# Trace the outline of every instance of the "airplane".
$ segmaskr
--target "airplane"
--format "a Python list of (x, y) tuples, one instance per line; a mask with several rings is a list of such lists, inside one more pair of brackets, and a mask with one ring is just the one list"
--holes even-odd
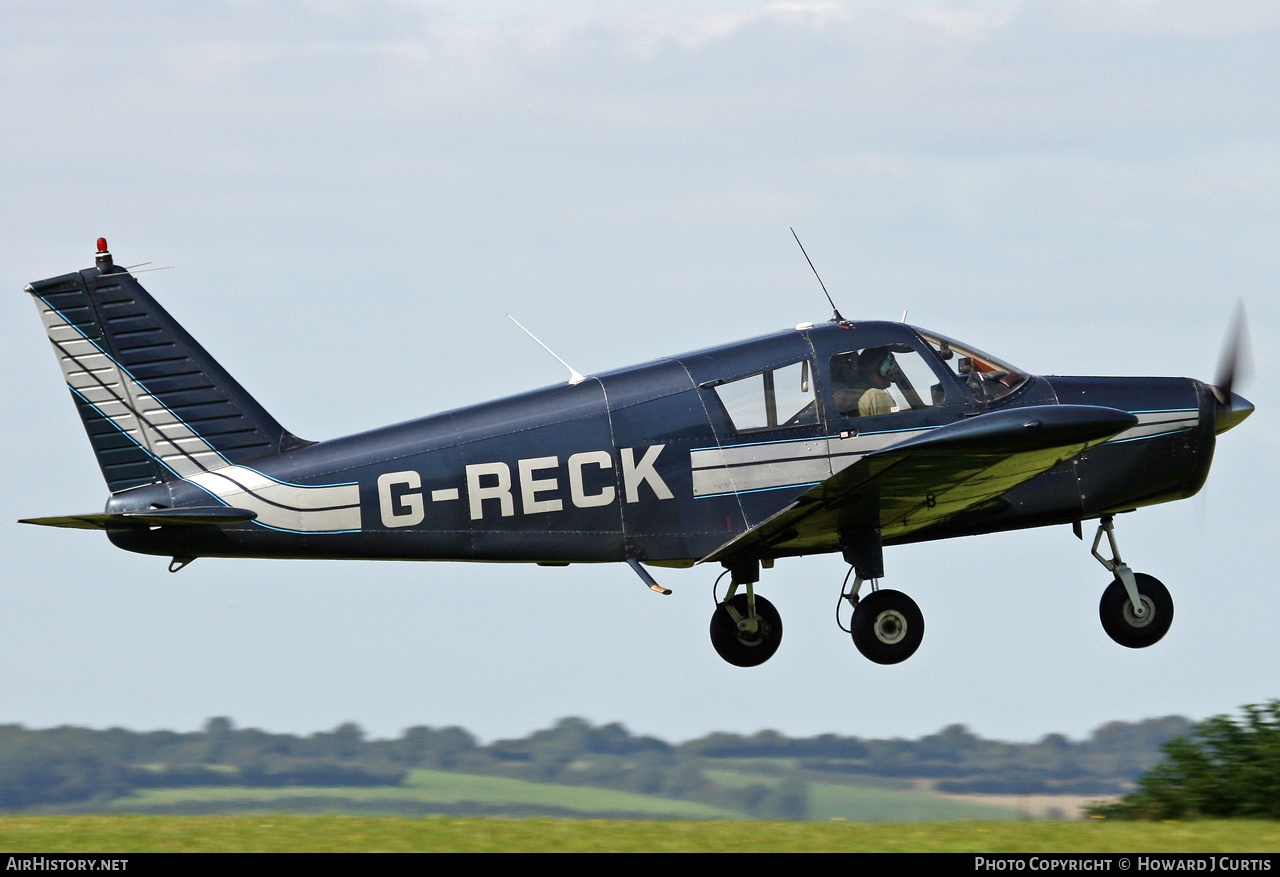
[(1142, 649), (1162, 639), (1173, 619), (1173, 602), (1163, 583), (1121, 561), (1113, 526), (1116, 514), (1191, 496), (1206, 482), (1217, 436), (1244, 421), (1254, 406), (1234, 391), (1244, 323), (1238, 320), (1216, 384), (1174, 377), (1070, 377), (1033, 375), (963, 342), (900, 322), (845, 320), (834, 307), (831, 320), (590, 376), (572, 371), (567, 383), (319, 443), (287, 431), (160, 306), (99, 239), (94, 267), (28, 284), (110, 492), (102, 513), (24, 519), (23, 523), (100, 530), (120, 549), (170, 558), (171, 573), (202, 557), (374, 559), (628, 564), (650, 589), (668, 594), (649, 569), (720, 565), (709, 634), (716, 652), (730, 664), (748, 668), (768, 661), (782, 642), (782, 618), (756, 585), (779, 558), (839, 551), (850, 567), (840, 594), (852, 608), (847, 629), (858, 651), (879, 664), (897, 664), (916, 652), (924, 633), (923, 615), (911, 596), (882, 586), (884, 546), (1054, 525), (1070, 525), (1080, 539), (1085, 521), (1098, 522), (1091, 553), (1111, 575), (1098, 607), (1103, 629), (1119, 645)]

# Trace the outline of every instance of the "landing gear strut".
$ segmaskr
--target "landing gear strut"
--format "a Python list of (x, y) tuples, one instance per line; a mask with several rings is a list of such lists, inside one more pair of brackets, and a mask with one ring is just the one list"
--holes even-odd
[[(923, 615), (914, 600), (902, 592), (878, 588), (878, 581), (884, 574), (882, 546), (879, 530), (862, 528), (845, 530), (841, 535), (842, 552), (854, 579), (851, 589), (842, 588), (841, 598), (853, 606), (854, 610), (848, 630), (858, 651), (871, 661), (884, 665), (900, 663), (913, 655), (921, 643), (924, 631)], [(871, 581), (872, 592), (864, 597), (859, 596), (862, 584)]]
[[(1108, 515), (1101, 518), (1091, 551), (1092, 555), (1115, 577), (1101, 598), (1099, 609), (1100, 619), (1105, 632), (1117, 643), (1128, 648), (1145, 648), (1158, 642), (1167, 632), (1173, 619), (1174, 608), (1172, 599), (1167, 589), (1158, 579), (1143, 573), (1134, 573), (1120, 558), (1113, 530), (1113, 517)], [(1108, 539), (1112, 556), (1108, 561), (1097, 551), (1104, 533)]]
[[(754, 584), (759, 580), (759, 565), (756, 561), (730, 566), (731, 583), (724, 600), (718, 603), (710, 624), (710, 635), (713, 647), (726, 662), (741, 667), (758, 666), (772, 657), (780, 645), (783, 629), (779, 613), (769, 601), (754, 593)], [(746, 593), (738, 593), (739, 586), (745, 586)]]

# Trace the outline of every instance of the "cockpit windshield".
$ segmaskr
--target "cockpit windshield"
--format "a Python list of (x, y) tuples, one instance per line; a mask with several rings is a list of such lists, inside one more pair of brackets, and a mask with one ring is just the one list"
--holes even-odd
[(988, 402), (997, 400), (1007, 395), (1026, 382), (1029, 377), (1027, 373), (1005, 362), (976, 349), (939, 334), (920, 331), (921, 336), (960, 381), (965, 384), (979, 401)]

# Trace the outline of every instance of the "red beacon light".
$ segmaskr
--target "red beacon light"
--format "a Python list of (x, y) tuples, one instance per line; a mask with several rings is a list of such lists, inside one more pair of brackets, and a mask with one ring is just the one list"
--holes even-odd
[(97, 238), (97, 254), (94, 261), (102, 273), (111, 273), (114, 269), (113, 261), (108, 249), (107, 240), (103, 237)]

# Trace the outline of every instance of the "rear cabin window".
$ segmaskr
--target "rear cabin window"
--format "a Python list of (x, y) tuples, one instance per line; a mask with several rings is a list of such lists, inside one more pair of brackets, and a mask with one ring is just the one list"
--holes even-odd
[(745, 432), (810, 425), (818, 422), (817, 411), (812, 376), (808, 361), (803, 361), (721, 384), (714, 388), (736, 431)]

